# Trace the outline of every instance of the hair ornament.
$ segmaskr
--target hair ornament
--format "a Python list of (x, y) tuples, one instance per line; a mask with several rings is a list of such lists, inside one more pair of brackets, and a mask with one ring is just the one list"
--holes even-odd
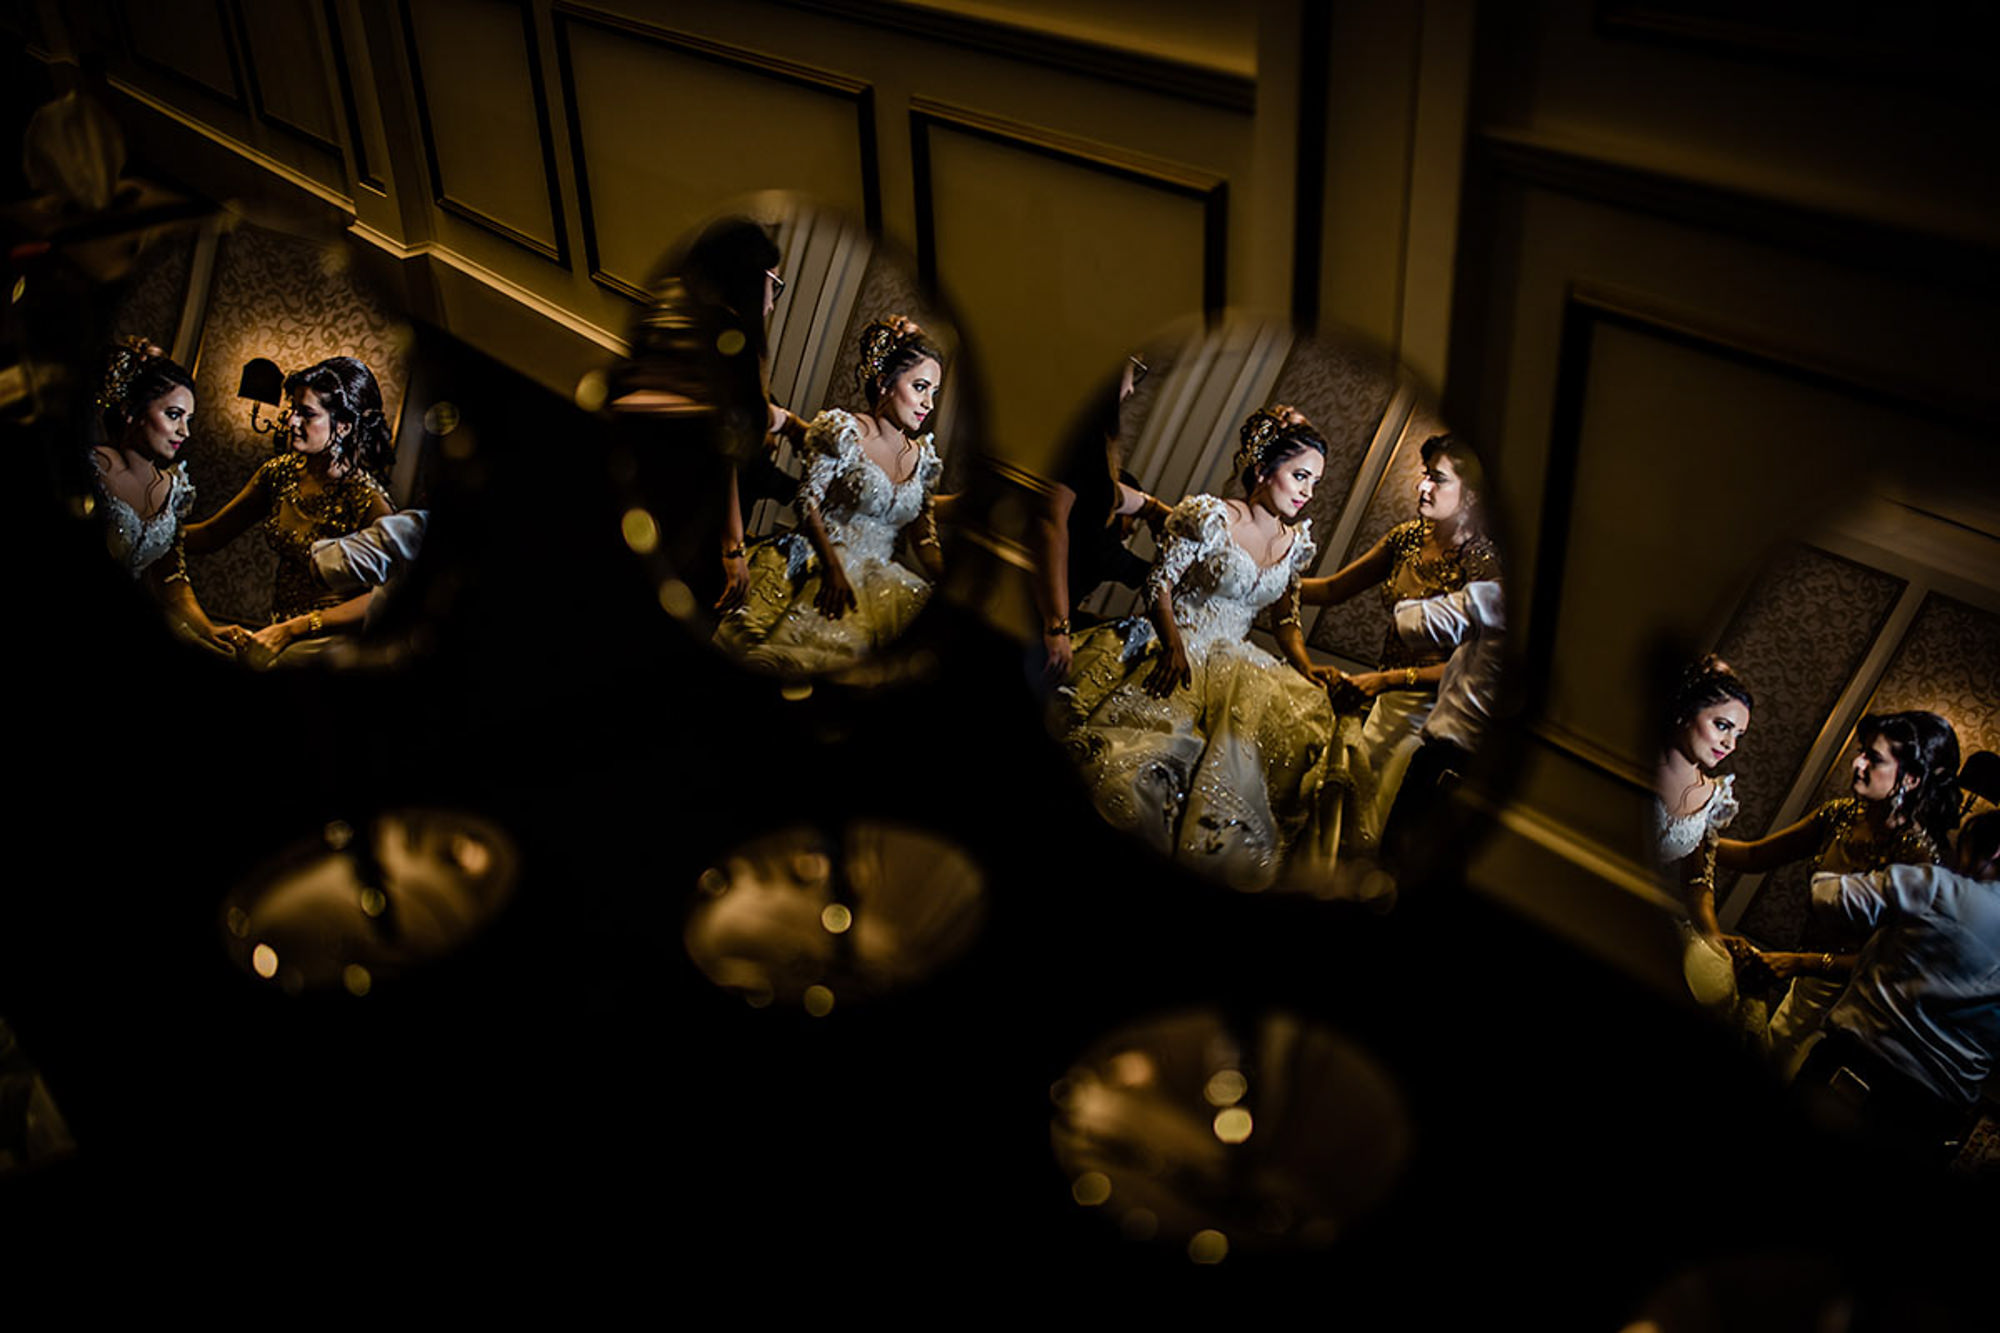
[(134, 381), (144, 369), (147, 362), (164, 355), (164, 351), (141, 335), (132, 335), (116, 347), (109, 358), (103, 381), (95, 400), (96, 406), (101, 410), (123, 405)]
[(879, 378), (884, 367), (899, 346), (908, 340), (923, 338), (923, 328), (907, 316), (898, 314), (872, 322), (865, 328), (860, 339), (862, 376), (865, 383)]
[(1282, 437), (1298, 434), (1312, 435), (1311, 424), (1304, 414), (1289, 405), (1273, 404), (1252, 414), (1241, 426), (1239, 447), (1232, 460), (1232, 471), (1238, 474), (1259, 467), (1269, 448)]

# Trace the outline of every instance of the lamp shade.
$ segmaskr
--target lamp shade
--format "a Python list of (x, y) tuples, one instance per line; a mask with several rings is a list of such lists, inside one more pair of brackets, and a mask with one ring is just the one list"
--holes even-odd
[(275, 361), (260, 357), (247, 362), (244, 367), (238, 393), (239, 397), (274, 406), (280, 403), (283, 390), (284, 374)]

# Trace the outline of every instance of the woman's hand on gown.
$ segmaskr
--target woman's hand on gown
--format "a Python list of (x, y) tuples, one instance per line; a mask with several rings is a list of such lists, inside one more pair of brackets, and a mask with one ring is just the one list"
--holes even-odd
[(724, 588), (714, 604), (714, 610), (725, 614), (742, 605), (746, 598), (750, 582), (746, 555), (723, 556)]
[(1056, 634), (1045, 631), (1043, 638), (1043, 645), (1046, 653), (1045, 672), (1048, 679), (1054, 682), (1059, 682), (1066, 678), (1073, 663), (1073, 648), (1071, 637), (1066, 633)]
[(827, 561), (822, 571), (822, 583), (815, 600), (815, 608), (827, 619), (838, 620), (848, 611), (855, 609), (858, 604), (852, 585), (837, 561)]
[(1191, 668), (1183, 648), (1178, 644), (1173, 644), (1162, 654), (1145, 682), (1147, 692), (1157, 698), (1166, 699), (1179, 687), (1190, 685), (1192, 680)]

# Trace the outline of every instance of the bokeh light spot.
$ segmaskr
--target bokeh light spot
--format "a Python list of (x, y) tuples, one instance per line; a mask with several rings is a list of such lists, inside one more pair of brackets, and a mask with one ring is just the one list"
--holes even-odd
[(261, 977), (268, 979), (276, 976), (279, 966), (279, 958), (274, 948), (265, 943), (260, 943), (253, 949), (251, 959), (253, 970)]
[(1227, 1144), (1239, 1144), (1251, 1137), (1253, 1122), (1250, 1112), (1240, 1107), (1230, 1107), (1217, 1112), (1213, 1122), (1213, 1130), (1217, 1138)]
[(342, 977), (343, 984), (350, 994), (359, 997), (367, 995), (372, 987), (372, 977), (368, 969), (358, 964), (349, 964), (343, 968)]
[(1205, 1229), (1195, 1233), (1189, 1240), (1187, 1249), (1190, 1259), (1197, 1264), (1211, 1265), (1221, 1263), (1226, 1256), (1229, 1248), (1227, 1237), (1219, 1230)]
[(635, 552), (641, 555), (649, 554), (657, 548), (659, 540), (658, 526), (652, 515), (642, 508), (635, 507), (626, 511), (621, 520), (621, 533), (628, 546)]
[(676, 578), (668, 578), (661, 582), (658, 589), (658, 599), (662, 609), (677, 619), (686, 620), (695, 614), (697, 607), (695, 599), (688, 585)]
[(1103, 1172), (1086, 1172), (1074, 1181), (1071, 1188), (1072, 1197), (1080, 1206), (1093, 1207), (1101, 1205), (1111, 1198), (1112, 1186), (1110, 1179)]
[(803, 1004), (808, 1014), (814, 1017), (824, 1017), (834, 1009), (835, 999), (833, 991), (824, 985), (813, 985), (804, 992)]
[(821, 912), (821, 923), (829, 933), (838, 934), (846, 932), (853, 924), (853, 913), (845, 906), (838, 903), (830, 903)]
[(1213, 1074), (1205, 1086), (1204, 1095), (1210, 1104), (1219, 1107), (1230, 1106), (1241, 1100), (1247, 1091), (1247, 1080), (1243, 1074), (1233, 1069), (1225, 1069)]

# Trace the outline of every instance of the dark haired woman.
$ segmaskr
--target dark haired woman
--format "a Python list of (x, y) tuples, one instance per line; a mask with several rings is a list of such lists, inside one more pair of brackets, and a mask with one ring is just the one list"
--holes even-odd
[(89, 451), (110, 553), (134, 578), (144, 578), (177, 627), (200, 644), (224, 652), (234, 652), (230, 639), (203, 612), (188, 581), (182, 525), (195, 500), (195, 488), (180, 463), (194, 416), (195, 398), (192, 376), (153, 345), (137, 337), (112, 352), (97, 400), (104, 439)]
[[(1087, 632), (1077, 642), (1070, 682), (1059, 692), (1058, 723), (1105, 819), (1166, 853), (1245, 889), (1263, 889), (1284, 874), (1305, 881), (1327, 854), (1323, 794), (1338, 723), (1323, 688), (1248, 640), (1256, 613), (1295, 591), (1313, 553), (1309, 521), (1300, 518), (1325, 466), (1325, 445), (1301, 413), (1278, 406), (1256, 413), (1243, 426), (1234, 462), (1245, 493), (1243, 500), (1196, 494), (1174, 508), (1164, 523), (1165, 538), (1147, 582), (1149, 614)], [(1280, 644), (1304, 654), (1296, 617), (1278, 626)]]
[[(749, 584), (741, 605), (724, 617), (715, 641), (750, 663), (787, 674), (806, 674), (849, 667), (898, 637), (921, 608), (942, 569), (931, 498), (943, 466), (924, 426), (931, 417), (942, 385), (943, 356), (914, 322), (899, 316), (870, 324), (861, 336), (860, 385), (867, 411), (825, 410), (814, 419), (804, 435), (805, 471), (794, 502), (799, 529), (758, 546), (749, 558)], [(926, 578), (896, 561), (897, 541), (906, 535)]]
[(374, 373), (353, 357), (335, 356), (289, 376), (284, 385), (290, 404), (285, 435), (289, 451), (264, 463), (231, 502), (211, 518), (187, 528), (187, 549), (198, 552), (221, 548), (260, 522), (277, 560), (271, 622), (253, 634), (239, 628), (234, 635), (238, 648), (258, 660), (268, 660), (298, 641), (358, 629), (369, 603), (366, 595), (350, 598), (329, 591), (313, 572), (312, 547), (316, 541), (347, 536), (394, 511), (376, 474), (386, 469), (394, 449)]
[(1350, 675), (1314, 666), (1305, 655), (1302, 637), (1292, 665), (1321, 679), (1337, 678), (1370, 702), (1358, 754), (1374, 795), (1364, 795), (1341, 838), (1356, 849), (1375, 846), (1431, 709), (1450, 651), (1449, 645), (1407, 645), (1392, 627), (1396, 603), (1456, 592), (1470, 582), (1500, 579), (1499, 556), (1484, 524), (1484, 470), (1473, 450), (1453, 435), (1429, 438), (1420, 448), (1424, 471), (1416, 491), (1417, 517), (1395, 526), (1359, 557), (1331, 576), (1303, 580), (1299, 599), (1306, 605), (1338, 605), (1375, 586), (1392, 618), (1377, 671)]
[(1683, 959), (1683, 971), (1694, 996), (1744, 1031), (1762, 1031), (1762, 1007), (1740, 996), (1735, 982), (1735, 959), (1755, 953), (1746, 940), (1724, 934), (1715, 913), (1715, 869), (1721, 832), (1739, 812), (1731, 775), (1713, 771), (1730, 757), (1749, 727), (1753, 696), (1725, 661), (1712, 654), (1681, 674), (1669, 702), (1663, 745), (1655, 772), (1653, 845), (1658, 864), (1673, 877), (1686, 910), (1688, 926)]
[[(1857, 726), (1850, 796), (1826, 802), (1797, 823), (1755, 841), (1719, 840), (1716, 861), (1726, 869), (1761, 873), (1798, 860), (1807, 860), (1809, 873), (1864, 874), (1896, 864), (1940, 863), (1957, 820), (1959, 747), (1955, 731), (1945, 718), (1925, 710), (1866, 715)], [(1756, 955), (1779, 979), (1792, 978), (1792, 985), (1770, 1020), (1770, 1050), (1788, 1079), (1820, 1036), (1820, 1023), (1850, 977), (1863, 940), (1832, 931), (1816, 918), (1809, 921), (1805, 951), (1766, 951)]]

